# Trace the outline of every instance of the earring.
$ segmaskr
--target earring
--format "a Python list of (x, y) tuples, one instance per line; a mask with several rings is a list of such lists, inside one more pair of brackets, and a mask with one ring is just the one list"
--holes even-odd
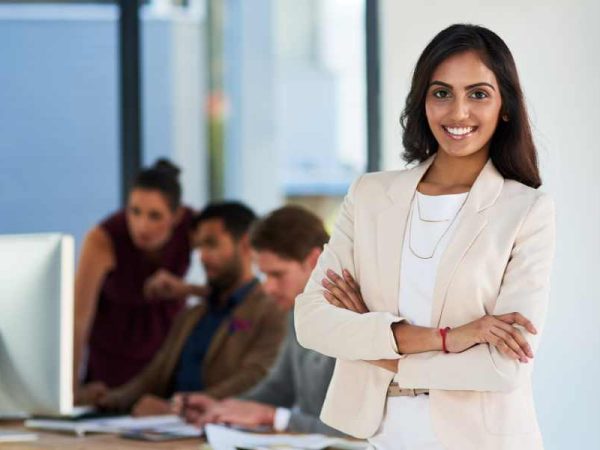
[(502, 120), (506, 122), (510, 121), (509, 120), (509, 118), (508, 114), (504, 114), (502, 117)]

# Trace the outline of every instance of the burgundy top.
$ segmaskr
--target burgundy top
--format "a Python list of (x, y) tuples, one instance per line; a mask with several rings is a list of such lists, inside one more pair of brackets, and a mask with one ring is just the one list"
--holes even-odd
[(159, 299), (148, 300), (143, 293), (143, 287), (146, 280), (161, 268), (181, 277), (185, 275), (189, 267), (191, 251), (189, 233), (192, 217), (192, 211), (186, 207), (184, 217), (174, 230), (171, 239), (165, 244), (159, 261), (151, 260), (134, 245), (128, 230), (125, 211), (121, 210), (104, 220), (100, 225), (103, 230), (107, 232), (112, 242), (116, 265), (112, 271), (108, 273), (101, 288), (96, 314), (90, 334), (88, 364), (86, 381), (102, 381), (110, 387), (120, 386), (138, 374), (153, 357), (166, 337), (174, 318), (184, 305), (184, 299), (175, 300)]

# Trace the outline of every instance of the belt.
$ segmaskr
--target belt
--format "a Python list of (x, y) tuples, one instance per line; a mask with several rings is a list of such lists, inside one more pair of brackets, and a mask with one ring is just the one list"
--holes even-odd
[(429, 389), (418, 389), (404, 388), (400, 388), (397, 383), (394, 382), (388, 387), (387, 394), (388, 397), (395, 397), (406, 396), (415, 397), (419, 395), (429, 395)]

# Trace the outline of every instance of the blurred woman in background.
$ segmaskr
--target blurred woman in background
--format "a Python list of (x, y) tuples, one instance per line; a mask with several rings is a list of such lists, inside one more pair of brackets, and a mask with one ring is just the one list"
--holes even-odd
[[(184, 305), (186, 292), (174, 292), (156, 297), (149, 288), (163, 277), (175, 276), (183, 277), (189, 268), (191, 248), (189, 230), (192, 217), (192, 210), (181, 205), (181, 187), (178, 179), (180, 170), (167, 160), (158, 160), (153, 166), (141, 171), (135, 180), (129, 194), (127, 206), (108, 217), (90, 231), (84, 240), (76, 274), (75, 291), (74, 367), (75, 402), (79, 404), (91, 403), (109, 387), (121, 385), (136, 375), (152, 358), (166, 336), (174, 318)], [(88, 351), (84, 385), (78, 384), (84, 364), (86, 347)]]

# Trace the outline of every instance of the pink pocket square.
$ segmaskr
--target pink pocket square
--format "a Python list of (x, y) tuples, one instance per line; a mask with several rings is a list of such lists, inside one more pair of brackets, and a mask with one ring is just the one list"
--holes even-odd
[(247, 331), (251, 329), (252, 325), (251, 321), (243, 319), (237, 318), (233, 318), (230, 325), (229, 330), (230, 334), (232, 334), (239, 331)]

